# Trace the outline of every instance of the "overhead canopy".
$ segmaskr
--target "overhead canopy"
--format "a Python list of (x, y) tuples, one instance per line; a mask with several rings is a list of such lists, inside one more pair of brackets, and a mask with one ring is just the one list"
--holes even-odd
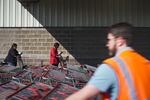
[(18, 0), (19, 2), (24, 3), (35, 3), (41, 1), (39, 0)]

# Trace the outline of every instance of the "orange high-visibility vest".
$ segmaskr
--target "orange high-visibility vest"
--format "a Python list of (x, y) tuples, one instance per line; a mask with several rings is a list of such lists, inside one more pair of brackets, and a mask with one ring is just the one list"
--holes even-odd
[(117, 75), (118, 80), (119, 84), (119, 92), (117, 100), (150, 100), (150, 64), (149, 60), (146, 59), (136, 52), (132, 50), (128, 50), (124, 51), (118, 55), (112, 58), (111, 58), (104, 60), (104, 63), (108, 64), (114, 70)]

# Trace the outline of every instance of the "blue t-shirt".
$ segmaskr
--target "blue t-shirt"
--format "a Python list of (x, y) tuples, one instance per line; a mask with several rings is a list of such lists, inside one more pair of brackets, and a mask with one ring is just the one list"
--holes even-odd
[(96, 71), (88, 83), (88, 84), (93, 85), (98, 89), (101, 91), (99, 92), (106, 92), (110, 94), (110, 99), (112, 100), (116, 100), (118, 95), (118, 80), (116, 74), (113, 69), (110, 69), (112, 68), (108, 66), (110, 65), (105, 64), (101, 64), (97, 69)]

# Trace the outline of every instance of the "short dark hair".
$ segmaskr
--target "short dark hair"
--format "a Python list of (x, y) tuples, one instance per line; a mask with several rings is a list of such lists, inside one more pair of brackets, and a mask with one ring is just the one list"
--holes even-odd
[(133, 26), (130, 24), (126, 22), (120, 22), (122, 23), (118, 23), (111, 26), (108, 32), (113, 34), (116, 38), (119, 37), (121, 37), (125, 39), (127, 43), (127, 45), (130, 45), (131, 43), (133, 31)]
[(54, 47), (57, 47), (55, 46), (59, 47), (59, 43), (57, 41), (55, 44), (54, 42)]
[(18, 44), (14, 43), (13, 42), (12, 47), (17, 47), (17, 45)]

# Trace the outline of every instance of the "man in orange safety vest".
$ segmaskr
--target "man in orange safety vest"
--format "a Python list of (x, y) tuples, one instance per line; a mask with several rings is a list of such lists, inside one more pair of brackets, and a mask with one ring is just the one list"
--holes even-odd
[(97, 69), (92, 77), (88, 83), (80, 90), (74, 94), (65, 99), (67, 100), (87, 100), (92, 99), (99, 94), (101, 94), (101, 95), (100, 99), (119, 100), (150, 100), (150, 64), (149, 60), (148, 60), (135, 51), (134, 49), (130, 47), (133, 30), (133, 26), (131, 24), (123, 22), (124, 23), (118, 23), (111, 26), (108, 32), (107, 38), (107, 42), (106, 46), (108, 47), (109, 53), (112, 57), (105, 60), (103, 62)]

